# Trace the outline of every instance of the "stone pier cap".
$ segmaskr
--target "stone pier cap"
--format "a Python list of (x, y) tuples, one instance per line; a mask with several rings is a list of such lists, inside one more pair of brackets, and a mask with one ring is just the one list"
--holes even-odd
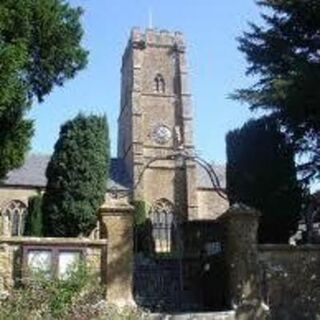
[(231, 205), (226, 212), (219, 217), (218, 220), (222, 221), (229, 218), (234, 217), (239, 217), (239, 216), (256, 218), (260, 218), (261, 214), (261, 212), (256, 209), (252, 207), (250, 207), (242, 203), (236, 203), (232, 205)]

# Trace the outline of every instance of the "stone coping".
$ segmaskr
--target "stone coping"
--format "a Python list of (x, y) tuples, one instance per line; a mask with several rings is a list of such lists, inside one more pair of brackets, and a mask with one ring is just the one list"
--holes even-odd
[(258, 250), (263, 251), (319, 251), (320, 253), (320, 244), (308, 244), (300, 245), (280, 244), (259, 244), (258, 246)]
[(89, 246), (93, 247), (104, 246), (108, 243), (107, 239), (94, 240), (87, 238), (81, 238), (51, 237), (20, 237), (22, 236), (10, 237), (0, 236), (0, 244), (16, 244), (39, 245), (59, 245), (82, 246)]
[(150, 319), (155, 320), (162, 320), (166, 319), (171, 320), (204, 320), (234, 320), (236, 315), (236, 313), (233, 309), (229, 311), (217, 311), (209, 312), (211, 311), (205, 312), (188, 312), (169, 314), (171, 313), (151, 313), (149, 316)]
[(216, 219), (218, 221), (223, 221), (236, 218), (241, 218), (239, 219), (245, 218), (256, 219), (260, 218), (261, 214), (257, 211), (253, 210), (242, 210), (238, 208), (234, 208), (230, 207), (230, 208)]
[(134, 207), (130, 205), (123, 203), (121, 204), (116, 204), (108, 206), (103, 206), (99, 208), (99, 212), (101, 216), (113, 214), (119, 215), (123, 215), (130, 214), (134, 211)]

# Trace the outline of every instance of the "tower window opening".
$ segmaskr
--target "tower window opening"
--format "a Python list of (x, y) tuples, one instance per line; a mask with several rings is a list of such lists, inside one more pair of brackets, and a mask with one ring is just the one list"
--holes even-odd
[(155, 91), (158, 93), (165, 93), (165, 82), (163, 76), (161, 74), (157, 74), (154, 80), (155, 87)]

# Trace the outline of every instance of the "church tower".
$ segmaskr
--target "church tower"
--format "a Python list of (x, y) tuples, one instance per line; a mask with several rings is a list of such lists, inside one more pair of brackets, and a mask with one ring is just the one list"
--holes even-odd
[(148, 29), (143, 33), (138, 29), (133, 29), (122, 59), (121, 78), (121, 105), (118, 123), (119, 132), (118, 137), (118, 157), (124, 159), (127, 171), (135, 187), (133, 191), (133, 199), (145, 201), (151, 205), (163, 200), (173, 204), (175, 213), (184, 219), (193, 219), (197, 212), (195, 173), (195, 164), (189, 160), (181, 162), (176, 159), (170, 159), (170, 156), (183, 150), (192, 153), (194, 148), (192, 135), (192, 116), (191, 95), (188, 89), (188, 72), (186, 62), (185, 42), (181, 33), (177, 32), (173, 33)]

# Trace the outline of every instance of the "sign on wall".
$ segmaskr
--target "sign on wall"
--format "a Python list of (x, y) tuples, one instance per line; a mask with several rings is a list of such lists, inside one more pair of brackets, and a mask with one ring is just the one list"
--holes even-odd
[(84, 258), (84, 249), (82, 248), (47, 247), (39, 246), (26, 246), (23, 248), (24, 272), (29, 275), (35, 273), (40, 273), (48, 276), (49, 277), (56, 277), (60, 279), (66, 279), (71, 271), (75, 270), (75, 269)]

